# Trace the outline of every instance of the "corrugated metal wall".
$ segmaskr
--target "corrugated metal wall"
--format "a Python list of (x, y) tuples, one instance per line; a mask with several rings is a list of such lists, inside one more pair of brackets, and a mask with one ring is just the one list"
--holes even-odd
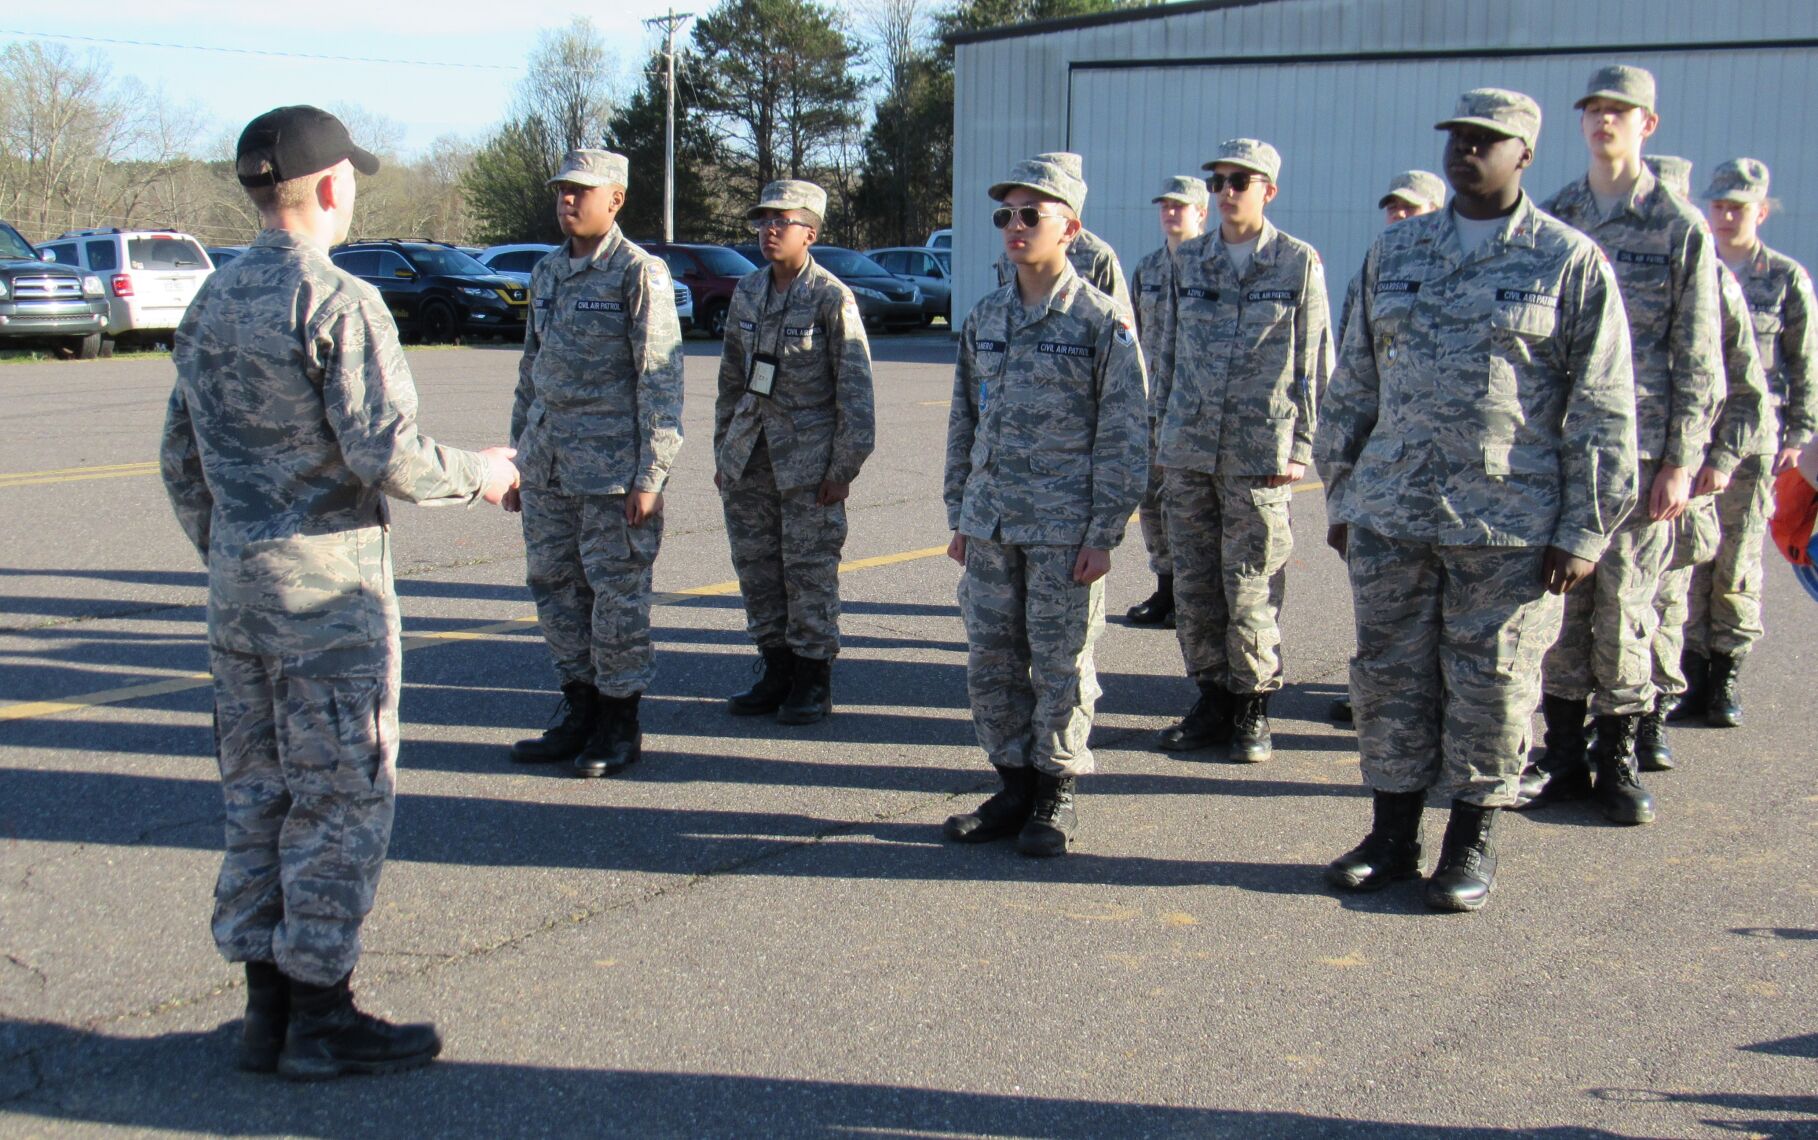
[[(1520, 89), (1540, 100), (1545, 117), (1535, 164), (1525, 183), (1541, 199), (1583, 172), (1586, 157), (1572, 105), (1596, 65), (1621, 61), (1648, 67), (1660, 80), (1662, 124), (1647, 149), (1694, 159), (1694, 190), (1717, 162), (1746, 153), (1769, 162), (1784, 209), (1764, 226), (1764, 240), (1808, 262), (1818, 261), (1818, 160), (1807, 109), (1818, 105), (1818, 47), (1613, 52), (1606, 45), (1691, 45), (1818, 38), (1818, 4), (1805, 0), (1511, 0), (1495, 5), (1434, 0), (1276, 0), (1252, 5), (959, 46), (956, 62), (955, 311), (964, 312), (993, 282), (989, 266), (1001, 249), (984, 191), (1015, 158), (1046, 149), (1072, 149), (1084, 154), (1090, 191), (1085, 222), (1117, 248), (1127, 267), (1161, 242), (1151, 198), (1162, 176), (1197, 172), (1219, 140), (1239, 134), (1266, 138), (1284, 153), (1282, 190), (1269, 212), (1276, 224), (1320, 248), (1337, 292), (1355, 269), (1382, 222), (1375, 205), (1392, 173), (1413, 166), (1437, 171), (1443, 136), (1430, 129), (1465, 88), (1488, 85)], [(1573, 53), (1536, 56), (1291, 62), (1272, 57), (1449, 51), (1493, 52), (1555, 45)], [(1185, 58), (1256, 61), (1126, 67), (1127, 62)]]

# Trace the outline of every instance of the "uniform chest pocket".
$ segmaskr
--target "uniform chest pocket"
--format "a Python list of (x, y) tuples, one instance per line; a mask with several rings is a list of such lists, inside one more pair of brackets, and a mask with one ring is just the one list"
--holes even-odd
[(1496, 305), (1491, 313), (1490, 322), (1494, 337), (1499, 346), (1521, 348), (1529, 351), (1554, 337), (1558, 319), (1556, 299), (1540, 294), (1518, 293), (1512, 290), (1499, 290)]
[(1369, 315), (1371, 332), (1380, 358), (1394, 361), (1400, 353), (1400, 344), (1404, 342), (1411, 316), (1417, 302), (1416, 288), (1384, 289), (1384, 285), (1408, 285), (1404, 282), (1381, 283), (1370, 304)]
[(791, 357), (799, 359), (819, 356), (823, 349), (824, 340), (819, 329), (811, 324), (784, 324), (780, 330), (783, 353)]

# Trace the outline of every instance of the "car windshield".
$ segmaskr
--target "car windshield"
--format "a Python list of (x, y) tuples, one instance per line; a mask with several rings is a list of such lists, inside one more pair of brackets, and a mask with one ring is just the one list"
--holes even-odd
[(753, 263), (735, 251), (719, 247), (708, 247), (691, 250), (702, 262), (707, 274), (714, 276), (742, 277), (754, 271), (756, 267)]
[(838, 277), (889, 277), (893, 276), (878, 263), (863, 255), (849, 250), (833, 248), (813, 250), (815, 260)]
[(435, 247), (409, 247), (409, 255), (419, 272), (428, 275), (457, 276), (493, 276), (494, 271), (468, 255), (454, 249)]
[(209, 264), (201, 247), (190, 238), (170, 236), (132, 238), (128, 240), (128, 258), (133, 269), (206, 269)]
[(38, 256), (29, 243), (11, 227), (0, 224), (0, 257), (12, 259), (37, 260)]

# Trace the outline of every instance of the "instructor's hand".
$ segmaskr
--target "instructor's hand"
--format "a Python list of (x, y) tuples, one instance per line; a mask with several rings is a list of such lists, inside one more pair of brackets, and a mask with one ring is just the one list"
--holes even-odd
[(625, 516), (629, 525), (635, 527), (640, 526), (648, 519), (661, 513), (663, 506), (663, 498), (659, 492), (639, 491), (632, 491), (625, 496)]
[(965, 565), (967, 542), (966, 535), (955, 532), (947, 549), (947, 556), (963, 567)]
[(1694, 498), (1724, 493), (1730, 485), (1732, 478), (1731, 474), (1706, 466), (1701, 468), (1694, 483), (1692, 494)]
[(817, 504), (824, 507), (833, 505), (845, 501), (850, 494), (851, 482), (834, 482), (824, 480), (820, 485), (817, 497)]
[(1348, 547), (1348, 524), (1339, 523), (1329, 525), (1326, 538), (1327, 545), (1332, 549), (1343, 559), (1347, 557)]
[(481, 496), (488, 503), (503, 506), (505, 496), (516, 491), (520, 483), (520, 476), (517, 468), (511, 461), (518, 452), (514, 448), (499, 446), (483, 449), (478, 453), (485, 459), (487, 468)]
[(1306, 473), (1306, 464), (1299, 462), (1289, 462), (1283, 473), (1267, 477), (1266, 483), (1267, 487), (1278, 487), (1292, 484), (1298, 482)]
[(1669, 521), (1679, 518), (1688, 506), (1691, 494), (1691, 470), (1687, 467), (1662, 464), (1650, 492), (1648, 505), (1650, 517), (1655, 521)]
[(1556, 546), (1549, 546), (1544, 553), (1541, 570), (1542, 581), (1548, 592), (1561, 596), (1594, 572), (1595, 562), (1574, 555)]
[(1109, 550), (1087, 547), (1081, 547), (1071, 574), (1075, 582), (1084, 585), (1089, 585), (1104, 577), (1110, 569), (1111, 559)]

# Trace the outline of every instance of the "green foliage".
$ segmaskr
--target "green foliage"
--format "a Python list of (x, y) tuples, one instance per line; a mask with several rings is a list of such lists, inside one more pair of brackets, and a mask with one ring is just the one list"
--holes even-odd
[(477, 243), (558, 242), (563, 238), (555, 219), (553, 194), (545, 183), (559, 168), (559, 145), (539, 119), (523, 118), (507, 122), (476, 154), (461, 181), (473, 223), (470, 234)]
[[(629, 158), (631, 185), (618, 222), (626, 234), (636, 238), (661, 239), (662, 230), (667, 78), (661, 53), (655, 53), (648, 64), (644, 85), (611, 117), (605, 145)], [(676, 241), (702, 240), (711, 236), (708, 222), (716, 211), (708, 175), (719, 165), (715, 138), (699, 108), (699, 85), (692, 69), (678, 66), (676, 79), (675, 182), (674, 216)]]

